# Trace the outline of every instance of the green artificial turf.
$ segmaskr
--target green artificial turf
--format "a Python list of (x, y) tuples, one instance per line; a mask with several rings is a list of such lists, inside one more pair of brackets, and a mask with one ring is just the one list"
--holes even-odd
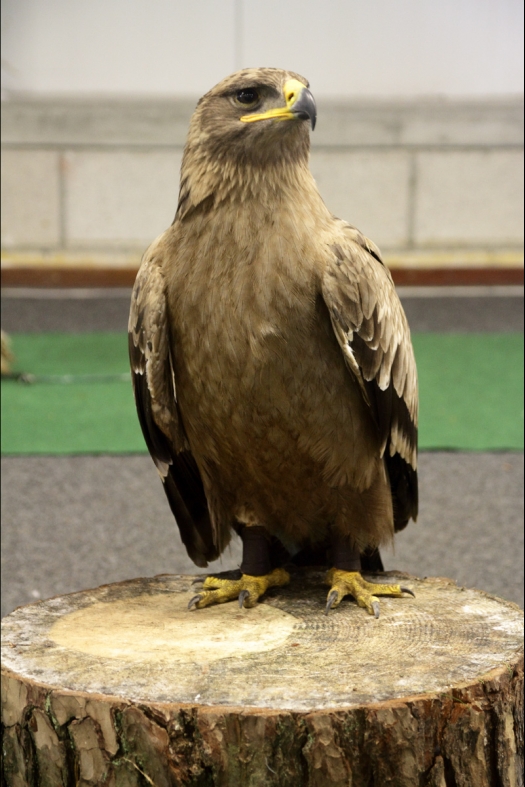
[(413, 340), (418, 368), (420, 391), (420, 448), (425, 449), (448, 449), (481, 450), (523, 449), (523, 334), (428, 334), (415, 334)]
[[(17, 369), (37, 376), (37, 381), (31, 384), (2, 380), (2, 454), (124, 453), (146, 451), (135, 410), (128, 372), (126, 336), (120, 333), (16, 335), (12, 337)], [(420, 448), (478, 450), (523, 449), (523, 334), (417, 334), (413, 337), (418, 367), (420, 386)]]
[(11, 337), (17, 370), (36, 375), (73, 375), (76, 382), (46, 381), (32, 384), (10, 381), (2, 381), (2, 454), (44, 454), (140, 452), (147, 451), (136, 416), (130, 377), (124, 381), (110, 377), (129, 373), (126, 333), (50, 334), (36, 335), (15, 335)]

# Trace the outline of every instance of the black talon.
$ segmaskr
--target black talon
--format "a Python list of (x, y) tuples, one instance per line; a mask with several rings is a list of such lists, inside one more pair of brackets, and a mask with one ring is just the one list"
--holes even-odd
[(195, 595), (190, 601), (188, 604), (188, 610), (191, 610), (194, 604), (196, 609), (198, 607), (196, 606), (201, 599), (201, 595)]
[(380, 606), (378, 601), (374, 601), (373, 603), (372, 601), (372, 610), (373, 608), (375, 618), (378, 619), (380, 614)]
[(326, 606), (324, 612), (325, 615), (328, 615), (329, 612), (332, 607), (338, 596), (338, 592), (334, 589), (330, 594), (328, 598)]
[(407, 593), (411, 595), (411, 596), (415, 598), (415, 595), (413, 591), (405, 587), (400, 587), (401, 592)]
[(204, 582), (206, 578), (205, 576), (199, 576), (192, 580), (191, 585), (193, 585)]
[(245, 599), (250, 595), (248, 590), (244, 589), (239, 594), (238, 600), (239, 602), (239, 607), (243, 609)]

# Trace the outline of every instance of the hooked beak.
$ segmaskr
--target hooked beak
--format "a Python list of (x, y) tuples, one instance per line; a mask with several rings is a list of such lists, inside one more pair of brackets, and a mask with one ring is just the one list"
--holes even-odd
[(296, 120), (294, 119), (310, 120), (313, 131), (316, 123), (316, 105), (312, 94), (308, 88), (296, 79), (290, 79), (285, 84), (283, 90), (284, 98), (286, 103), (286, 107), (275, 108), (259, 114), (250, 114), (241, 116), (240, 120), (247, 123), (270, 119), (283, 120)]

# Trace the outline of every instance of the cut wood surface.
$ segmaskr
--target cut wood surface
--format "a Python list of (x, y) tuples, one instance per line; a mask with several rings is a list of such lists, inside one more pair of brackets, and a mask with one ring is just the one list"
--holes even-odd
[(21, 607), (2, 620), (2, 673), (3, 785), (21, 786), (100, 785), (109, 787), (186, 785), (350, 787), (520, 787), (523, 783), (523, 613), (516, 605), (440, 578), (422, 580), (393, 571), (381, 576), (412, 588), (417, 598), (381, 599), (381, 617), (376, 620), (348, 599), (326, 617), (323, 613), (327, 590), (323, 571), (297, 570), (287, 588), (273, 588), (254, 609), (240, 609), (235, 602), (188, 612), (193, 577), (168, 575), (113, 584)]

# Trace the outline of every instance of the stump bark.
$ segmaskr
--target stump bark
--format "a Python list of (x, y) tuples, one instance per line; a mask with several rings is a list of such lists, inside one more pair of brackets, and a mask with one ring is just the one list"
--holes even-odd
[(2, 678), (3, 786), (180, 787), (299, 787), (520, 787), (523, 783), (523, 629), (520, 608), (476, 590), (466, 590), (445, 579), (419, 579), (394, 572), (387, 573), (386, 581), (400, 581), (414, 590), (417, 598), (383, 599), (378, 621), (348, 599), (328, 616), (322, 615), (327, 592), (322, 572), (299, 569), (287, 588), (273, 588), (255, 609), (242, 610), (234, 603), (187, 612), (192, 577), (166, 575), (114, 584), (21, 607), (2, 620)]

